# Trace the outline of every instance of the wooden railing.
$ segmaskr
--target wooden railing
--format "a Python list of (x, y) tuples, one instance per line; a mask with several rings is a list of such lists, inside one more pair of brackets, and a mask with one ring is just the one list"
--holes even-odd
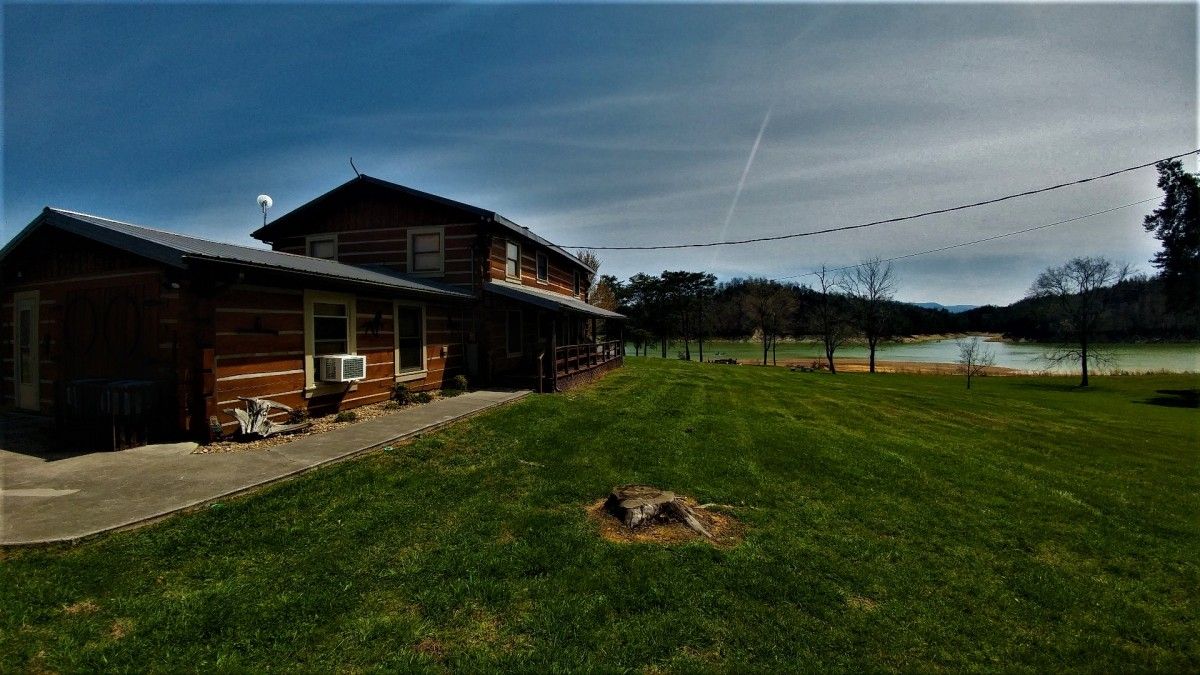
[(622, 357), (622, 343), (619, 339), (612, 341), (561, 346), (556, 348), (554, 361), (555, 375), (564, 375), (596, 367)]

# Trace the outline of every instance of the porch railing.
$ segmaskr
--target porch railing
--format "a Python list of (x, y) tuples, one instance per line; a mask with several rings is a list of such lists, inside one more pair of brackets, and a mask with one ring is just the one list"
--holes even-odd
[(560, 346), (555, 349), (554, 367), (556, 376), (570, 374), (599, 366), (623, 356), (621, 340), (612, 341)]

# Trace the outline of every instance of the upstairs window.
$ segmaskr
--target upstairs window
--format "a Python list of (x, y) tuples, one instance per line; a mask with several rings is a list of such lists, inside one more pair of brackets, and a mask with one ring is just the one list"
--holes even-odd
[(409, 231), (408, 249), (409, 253), (408, 268), (410, 273), (421, 274), (439, 274), (443, 272), (444, 266), (444, 259), (443, 236), (440, 228), (414, 228)]
[(545, 254), (540, 252), (536, 254), (536, 271), (537, 281), (545, 283), (548, 282), (549, 268), (548, 256)]
[(307, 255), (311, 257), (333, 260), (337, 259), (337, 240), (335, 235), (319, 235), (306, 237), (306, 243)]
[(513, 280), (520, 280), (520, 248), (518, 244), (510, 241), (506, 243), (506, 278)]
[(581, 276), (578, 270), (575, 270), (573, 280), (573, 291), (575, 296), (580, 296), (582, 288)]

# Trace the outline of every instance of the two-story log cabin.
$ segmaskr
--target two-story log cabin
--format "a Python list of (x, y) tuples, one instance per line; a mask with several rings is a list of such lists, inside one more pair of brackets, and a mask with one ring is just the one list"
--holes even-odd
[[(386, 400), (399, 383), (414, 391), (440, 388), (461, 373), (476, 385), (511, 385), (553, 392), (595, 377), (621, 364), (620, 315), (586, 302), (595, 271), (570, 253), (494, 212), (362, 175), (263, 226), (252, 235), (271, 246), (271, 251), (205, 240), (70, 211), (47, 208), (0, 251), (3, 353), (0, 381), (4, 405), (70, 419), (154, 413), (160, 436), (178, 433), (207, 438), (237, 427), (227, 409), (241, 406), (240, 397), (268, 398), (319, 415)], [(324, 364), (341, 355), (362, 356), (362, 372), (329, 376)], [(599, 341), (599, 319), (609, 340)]]

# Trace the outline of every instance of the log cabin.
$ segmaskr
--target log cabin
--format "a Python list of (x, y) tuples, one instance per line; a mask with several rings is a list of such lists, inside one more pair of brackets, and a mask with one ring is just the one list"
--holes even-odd
[(271, 250), (218, 242), (48, 206), (0, 251), (0, 397), (3, 407), (56, 416), (67, 429), (112, 431), (109, 445), (120, 447), (155, 439), (189, 437), (205, 441), (236, 431), (236, 420), (224, 410), (241, 406), (241, 398), (267, 398), (316, 416), (388, 400), (399, 384), (412, 391), (442, 389), (458, 374), (477, 386), (512, 386), (557, 392), (595, 378), (622, 364), (621, 315), (587, 302), (595, 271), (574, 255), (496, 213), (363, 174), (264, 225), (251, 234)]

